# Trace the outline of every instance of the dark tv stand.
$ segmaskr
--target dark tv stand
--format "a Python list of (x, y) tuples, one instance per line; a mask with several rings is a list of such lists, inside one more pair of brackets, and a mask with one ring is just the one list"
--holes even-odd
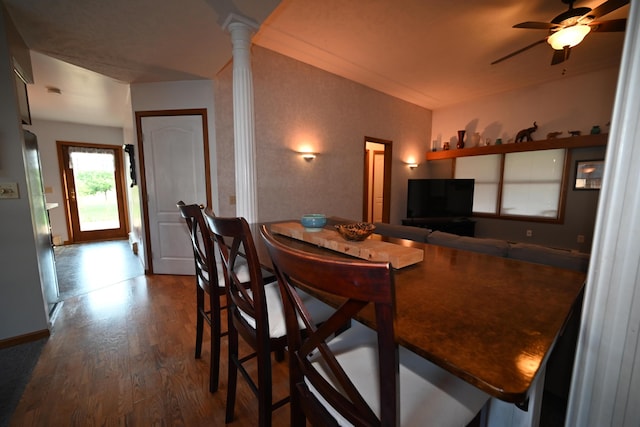
[(415, 226), (455, 234), (462, 236), (468, 236), (473, 237), (475, 233), (475, 221), (470, 220), (469, 218), (451, 217), (434, 217), (432, 218), (408, 218), (402, 220), (402, 224), (405, 225)]

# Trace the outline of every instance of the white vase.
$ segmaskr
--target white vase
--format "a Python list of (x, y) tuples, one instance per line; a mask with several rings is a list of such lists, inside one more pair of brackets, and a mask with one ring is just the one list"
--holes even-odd
[(481, 137), (479, 133), (477, 132), (475, 132), (471, 137), (471, 146), (477, 147), (479, 146), (481, 141)]

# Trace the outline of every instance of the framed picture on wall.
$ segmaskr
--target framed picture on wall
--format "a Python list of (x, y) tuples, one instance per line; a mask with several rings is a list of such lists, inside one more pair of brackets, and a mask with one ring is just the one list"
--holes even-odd
[(604, 163), (604, 159), (598, 159), (594, 160), (582, 160), (576, 161), (575, 176), (574, 190), (599, 190), (601, 186), (603, 174)]

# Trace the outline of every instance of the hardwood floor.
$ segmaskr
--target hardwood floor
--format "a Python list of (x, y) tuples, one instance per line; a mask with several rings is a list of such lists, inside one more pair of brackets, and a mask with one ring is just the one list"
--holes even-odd
[[(226, 397), (226, 337), (222, 341), (221, 380), (219, 392), (212, 394), (208, 392), (208, 329), (205, 333), (202, 358), (194, 360), (195, 326), (195, 287), (192, 276), (149, 275), (136, 277), (83, 295), (67, 299), (56, 321), (54, 331), (45, 346), (9, 426), (174, 426), (223, 426)], [(253, 426), (257, 424), (257, 402), (244, 381), (239, 379), (235, 421), (230, 426)], [(279, 363), (274, 362), (274, 398), (288, 394), (287, 361)], [(273, 426), (288, 426), (288, 407), (274, 411)]]
[(139, 258), (131, 250), (128, 240), (113, 240), (111, 241), (89, 242), (54, 247), (60, 300), (64, 300), (108, 286), (144, 274), (144, 268)]

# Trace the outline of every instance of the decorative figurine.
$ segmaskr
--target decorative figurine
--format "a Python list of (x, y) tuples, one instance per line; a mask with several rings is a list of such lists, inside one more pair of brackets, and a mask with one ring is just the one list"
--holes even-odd
[(516, 136), (515, 141), (516, 143), (526, 141), (533, 141), (531, 134), (537, 130), (538, 128), (537, 124), (534, 120), (533, 127), (527, 128), (519, 131)]
[(568, 132), (572, 137), (575, 136), (579, 136), (581, 135), (581, 131), (579, 130), (575, 130), (573, 131), (568, 131)]
[(590, 133), (591, 134), (600, 134), (601, 132), (600, 126), (598, 125), (594, 125), (591, 130)]
[(448, 142), (444, 142), (443, 146), (443, 150), (445, 150), (445, 151), (450, 149), (450, 143)]
[(554, 139), (556, 138), (564, 132), (561, 131), (557, 131), (555, 132), (551, 132), (547, 134), (547, 139)]

